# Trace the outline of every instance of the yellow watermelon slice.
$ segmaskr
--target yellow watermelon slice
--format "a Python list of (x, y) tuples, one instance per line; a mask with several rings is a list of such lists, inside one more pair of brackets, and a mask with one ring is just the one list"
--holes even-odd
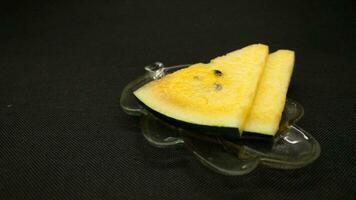
[(260, 81), (258, 87), (254, 102), (245, 124), (244, 127), (244, 131), (264, 134), (269, 135), (275, 135), (278, 129), (284, 107), (285, 106), (286, 96), (292, 73), (294, 65), (294, 52), (289, 50), (279, 50), (269, 55), (268, 60)]
[(134, 92), (135, 96), (148, 107), (159, 113), (178, 120), (194, 124), (212, 126), (237, 128), (241, 129), (251, 108), (255, 95), (258, 83), (263, 71), (268, 55), (268, 46), (261, 44), (254, 44), (235, 51), (228, 54), (214, 59), (208, 64), (199, 63), (175, 72), (164, 77), (158, 80), (151, 81)]

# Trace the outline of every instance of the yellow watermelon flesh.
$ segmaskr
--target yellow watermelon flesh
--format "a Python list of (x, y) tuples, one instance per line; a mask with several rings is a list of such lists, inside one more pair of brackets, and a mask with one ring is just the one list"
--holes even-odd
[(254, 102), (245, 124), (244, 127), (244, 131), (259, 133), (269, 135), (274, 135), (278, 130), (281, 117), (285, 104), (286, 96), (292, 73), (294, 65), (294, 58), (295, 60), (294, 52), (289, 50), (279, 50), (269, 55), (267, 61), (265, 68), (260, 80)]
[(241, 129), (251, 108), (255, 95), (258, 83), (263, 71), (268, 55), (268, 46), (261, 44), (254, 44), (235, 51), (228, 54), (214, 59), (208, 64), (199, 63), (175, 72), (164, 77), (158, 80), (151, 81), (134, 92), (135, 96), (148, 107), (162, 114), (175, 119), (190, 123), (202, 125), (238, 128)]

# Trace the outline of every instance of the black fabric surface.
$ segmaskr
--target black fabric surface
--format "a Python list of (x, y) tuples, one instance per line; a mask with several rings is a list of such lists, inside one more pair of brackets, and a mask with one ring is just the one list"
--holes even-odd
[[(355, 74), (355, 1), (253, 1), (98, 1), (68, 2), (63, 1), (21, 2), (1, 5), (0, 17), (0, 199), (356, 199)], [(279, 170), (260, 166), (250, 174), (238, 177), (228, 177), (217, 174), (204, 167), (188, 152), (183, 149), (158, 149), (149, 145), (140, 133), (139, 119), (127, 115), (120, 109), (119, 99), (122, 89), (130, 80), (143, 73), (143, 66), (158, 61), (170, 65), (203, 61), (256, 42), (269, 44), (272, 51), (283, 48), (296, 50), (296, 65), (288, 96), (300, 102), (305, 108), (305, 115), (298, 125), (311, 133), (320, 142), (322, 149), (321, 157), (309, 166), (295, 170)]]

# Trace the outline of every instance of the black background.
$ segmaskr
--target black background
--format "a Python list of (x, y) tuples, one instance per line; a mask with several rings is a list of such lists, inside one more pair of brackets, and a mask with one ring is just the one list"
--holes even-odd
[[(356, 186), (355, 87), (355, 2), (349, 1), (252, 1), (141, 1), (106, 1), (62, 2), (46, 1), (29, 3), (24, 1), (1, 5), (0, 50), (0, 199), (302, 199), (355, 199)], [(239, 177), (228, 177), (216, 174), (203, 166), (183, 149), (162, 150), (151, 147), (140, 134), (139, 120), (123, 113), (119, 106), (119, 99), (122, 89), (130, 80), (143, 73), (143, 66), (158, 61), (170, 65), (203, 61), (253, 43), (269, 43), (271, 51), (284, 48), (296, 50), (296, 67), (288, 96), (298, 101), (304, 106), (306, 113), (299, 125), (310, 132), (321, 143), (322, 153), (319, 159), (305, 168), (294, 170), (277, 170), (261, 166), (250, 174)]]

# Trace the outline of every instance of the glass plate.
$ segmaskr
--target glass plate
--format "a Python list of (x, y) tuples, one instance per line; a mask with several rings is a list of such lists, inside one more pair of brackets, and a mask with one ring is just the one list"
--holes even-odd
[(178, 146), (185, 147), (204, 165), (216, 172), (226, 175), (241, 175), (249, 173), (253, 170), (260, 164), (274, 168), (285, 169), (293, 169), (302, 167), (312, 162), (318, 158), (321, 150), (318, 142), (307, 132), (295, 124), (303, 115), (304, 111), (302, 106), (294, 100), (287, 99), (280, 126), (278, 133), (273, 137), (256, 134), (244, 134), (239, 138), (236, 130), (236, 138), (229, 138), (220, 133), (219, 129), (191, 129), (179, 126), (161, 118), (142, 105), (133, 94), (134, 91), (146, 83), (155, 79), (158, 79), (170, 73), (188, 66), (188, 64), (166, 67), (161, 63), (158, 62), (145, 67), (146, 73), (129, 83), (124, 89), (121, 96), (120, 103), (122, 108), (127, 114), (141, 117), (141, 123), (142, 133), (149, 143), (156, 147), (165, 148)]

